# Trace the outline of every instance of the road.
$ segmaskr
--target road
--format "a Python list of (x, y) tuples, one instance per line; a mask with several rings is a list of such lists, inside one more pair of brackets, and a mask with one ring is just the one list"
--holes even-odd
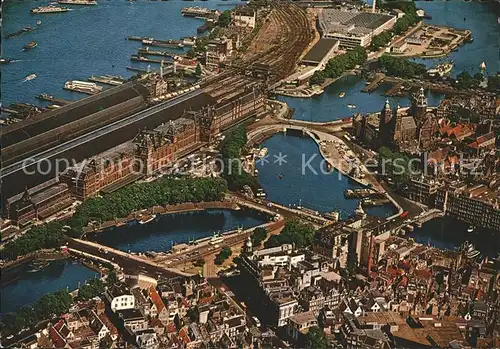
[(119, 265), (125, 274), (132, 274), (130, 275), (141, 273), (156, 278), (159, 276), (168, 277), (172, 277), (179, 276), (179, 274), (160, 266), (156, 265), (151, 261), (145, 258), (131, 255), (124, 252), (112, 249), (108, 247), (90, 243), (85, 241), (81, 241), (77, 239), (71, 239), (68, 243), (68, 247), (84, 252), (109, 260)]

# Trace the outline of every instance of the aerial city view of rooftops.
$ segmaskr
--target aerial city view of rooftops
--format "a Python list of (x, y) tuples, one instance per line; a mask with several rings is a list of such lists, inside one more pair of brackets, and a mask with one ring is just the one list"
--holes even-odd
[(303, 349), (500, 348), (500, 0), (143, 0), (4, 0), (1, 4), (1, 166), (0, 175), (1, 283), (0, 348), (63, 348), (228, 349), (297, 348)]

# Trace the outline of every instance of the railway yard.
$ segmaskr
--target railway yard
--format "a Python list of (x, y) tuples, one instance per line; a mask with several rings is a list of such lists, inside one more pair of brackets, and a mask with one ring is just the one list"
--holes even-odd
[(275, 79), (281, 79), (292, 73), (299, 59), (314, 38), (315, 29), (313, 28), (305, 10), (294, 4), (279, 5), (272, 10), (265, 19), (261, 28), (251, 43), (248, 49), (242, 57), (243, 65), (248, 66), (254, 65), (268, 66), (269, 70), (276, 74)]

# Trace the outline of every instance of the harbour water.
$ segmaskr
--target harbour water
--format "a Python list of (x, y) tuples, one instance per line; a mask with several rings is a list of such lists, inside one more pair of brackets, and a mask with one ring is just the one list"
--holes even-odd
[(91, 240), (123, 251), (140, 252), (152, 251), (157, 252), (165, 252), (171, 249), (172, 244), (183, 243), (210, 236), (214, 234), (232, 230), (242, 227), (245, 229), (260, 225), (268, 221), (268, 217), (257, 212), (243, 209), (238, 211), (217, 209), (203, 211), (172, 214), (159, 216), (152, 222), (145, 224), (135, 224), (113, 228), (87, 236)]
[[(6, 105), (12, 102), (43, 103), (33, 98), (38, 94), (47, 93), (56, 97), (70, 100), (83, 98), (85, 95), (62, 90), (64, 83), (70, 80), (85, 80), (92, 75), (108, 74), (129, 77), (134, 74), (126, 70), (126, 66), (147, 67), (144, 63), (130, 61), (130, 56), (137, 53), (137, 49), (141, 47), (141, 42), (125, 40), (127, 36), (142, 36), (163, 39), (177, 39), (187, 36), (197, 36), (196, 30), (204, 21), (193, 18), (183, 17), (180, 12), (183, 7), (194, 6), (194, 2), (178, 1), (99, 1), (97, 6), (73, 6), (70, 12), (45, 15), (30, 15), (30, 9), (41, 5), (38, 0), (20, 1), (3, 1), (3, 34), (13, 32), (29, 25), (37, 28), (33, 31), (7, 40), (2, 40), (2, 56), (14, 60), (11, 64), (2, 65), (2, 104)], [(195, 4), (223, 11), (234, 6), (220, 0), (212, 0)], [(23, 46), (31, 41), (37, 41), (38, 47), (23, 53)], [(36, 79), (22, 83), (26, 76), (33, 73), (37, 75)], [(159, 64), (151, 64), (151, 69), (159, 69)], [(42, 21), (39, 27), (35, 23), (38, 19)], [(171, 52), (183, 52), (174, 48)]]
[[(341, 213), (341, 218), (345, 218), (354, 212), (357, 205), (357, 200), (345, 200), (344, 195), (344, 189), (360, 188), (361, 186), (335, 171), (328, 172), (325, 164), (315, 141), (308, 136), (298, 136), (294, 134), (279, 133), (264, 141), (260, 146), (268, 148), (269, 163), (257, 162), (258, 180), (266, 193), (269, 200), (286, 205), (298, 205), (321, 212), (330, 212), (335, 210)], [(369, 214), (385, 217), (394, 213), (394, 207), (383, 206), (367, 209)], [(285, 158), (279, 163), (276, 157), (281, 155)], [(310, 167), (306, 165), (310, 159)]]
[[(298, 98), (279, 96), (278, 99), (287, 103), (290, 107), (295, 109), (293, 117), (294, 119), (318, 122), (325, 122), (350, 117), (356, 113), (379, 112), (383, 107), (386, 100), (388, 98), (392, 106), (396, 107), (398, 103), (402, 107), (409, 106), (411, 102), (408, 97), (395, 97), (387, 98), (384, 94), (391, 87), (386, 85), (382, 85), (375, 91), (369, 94), (360, 91), (366, 84), (366, 80), (358, 76), (347, 76), (338, 80), (326, 88), (324, 94), (310, 98)], [(437, 106), (443, 97), (441, 94), (427, 93), (429, 106)], [(339, 98), (340, 92), (345, 92), (345, 97)], [(349, 108), (348, 105), (355, 105), (355, 108)]]
[[(425, 23), (448, 26), (460, 29), (468, 29), (472, 31), (473, 41), (460, 47), (457, 52), (452, 52), (447, 58), (452, 59), (455, 65), (451, 75), (455, 75), (463, 71), (467, 71), (473, 75), (480, 72), (479, 65), (484, 61), (487, 67), (486, 74), (493, 75), (500, 71), (500, 24), (496, 21), (500, 15), (499, 6), (488, 2), (478, 1), (473, 1), (453, 0), (451, 1), (423, 1), (417, 2), (417, 7), (422, 9), (428, 14), (432, 16), (432, 20), (424, 20)], [(436, 64), (437, 60), (417, 60), (429, 66)]]
[(29, 305), (33, 303), (42, 296), (48, 293), (54, 292), (62, 288), (68, 287), (70, 291), (76, 289), (79, 283), (82, 284), (88, 279), (96, 276), (96, 273), (82, 264), (69, 259), (54, 261), (44, 268), (38, 271), (33, 271), (30, 263), (26, 263), (6, 272), (2, 272), (4, 278), (6, 273), (12, 274), (13, 281), (1, 286), (1, 312), (4, 313), (15, 311), (25, 305)]
[(473, 232), (468, 232), (469, 224), (447, 216), (446, 217), (435, 219), (423, 224), (422, 228), (417, 228), (407, 236), (411, 237), (420, 243), (426, 244), (428, 243), (436, 247), (444, 249), (453, 249), (461, 245), (464, 241), (468, 241), (475, 245), (476, 249), (484, 256), (493, 257), (497, 257), (499, 251), (498, 246), (500, 246), (500, 233), (487, 229), (475, 228)]

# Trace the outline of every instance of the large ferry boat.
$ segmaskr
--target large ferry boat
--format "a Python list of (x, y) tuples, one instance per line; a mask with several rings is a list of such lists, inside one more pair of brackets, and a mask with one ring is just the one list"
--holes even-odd
[(69, 5), (97, 5), (97, 1), (95, 0), (58, 0), (56, 1), (60, 4)]
[(102, 87), (94, 83), (74, 80), (72, 81), (65, 82), (64, 89), (72, 91), (79, 92), (91, 95), (99, 93), (102, 89)]
[(446, 63), (439, 64), (435, 66), (435, 67), (428, 70), (427, 73), (430, 77), (443, 77), (449, 74), (453, 68), (454, 64), (453, 62), (444, 62)]
[(29, 11), (33, 14), (39, 14), (54, 13), (67, 12), (70, 10), (66, 7), (63, 7), (51, 5), (47, 5), (49, 6), (42, 6), (34, 8), (33, 8)]

